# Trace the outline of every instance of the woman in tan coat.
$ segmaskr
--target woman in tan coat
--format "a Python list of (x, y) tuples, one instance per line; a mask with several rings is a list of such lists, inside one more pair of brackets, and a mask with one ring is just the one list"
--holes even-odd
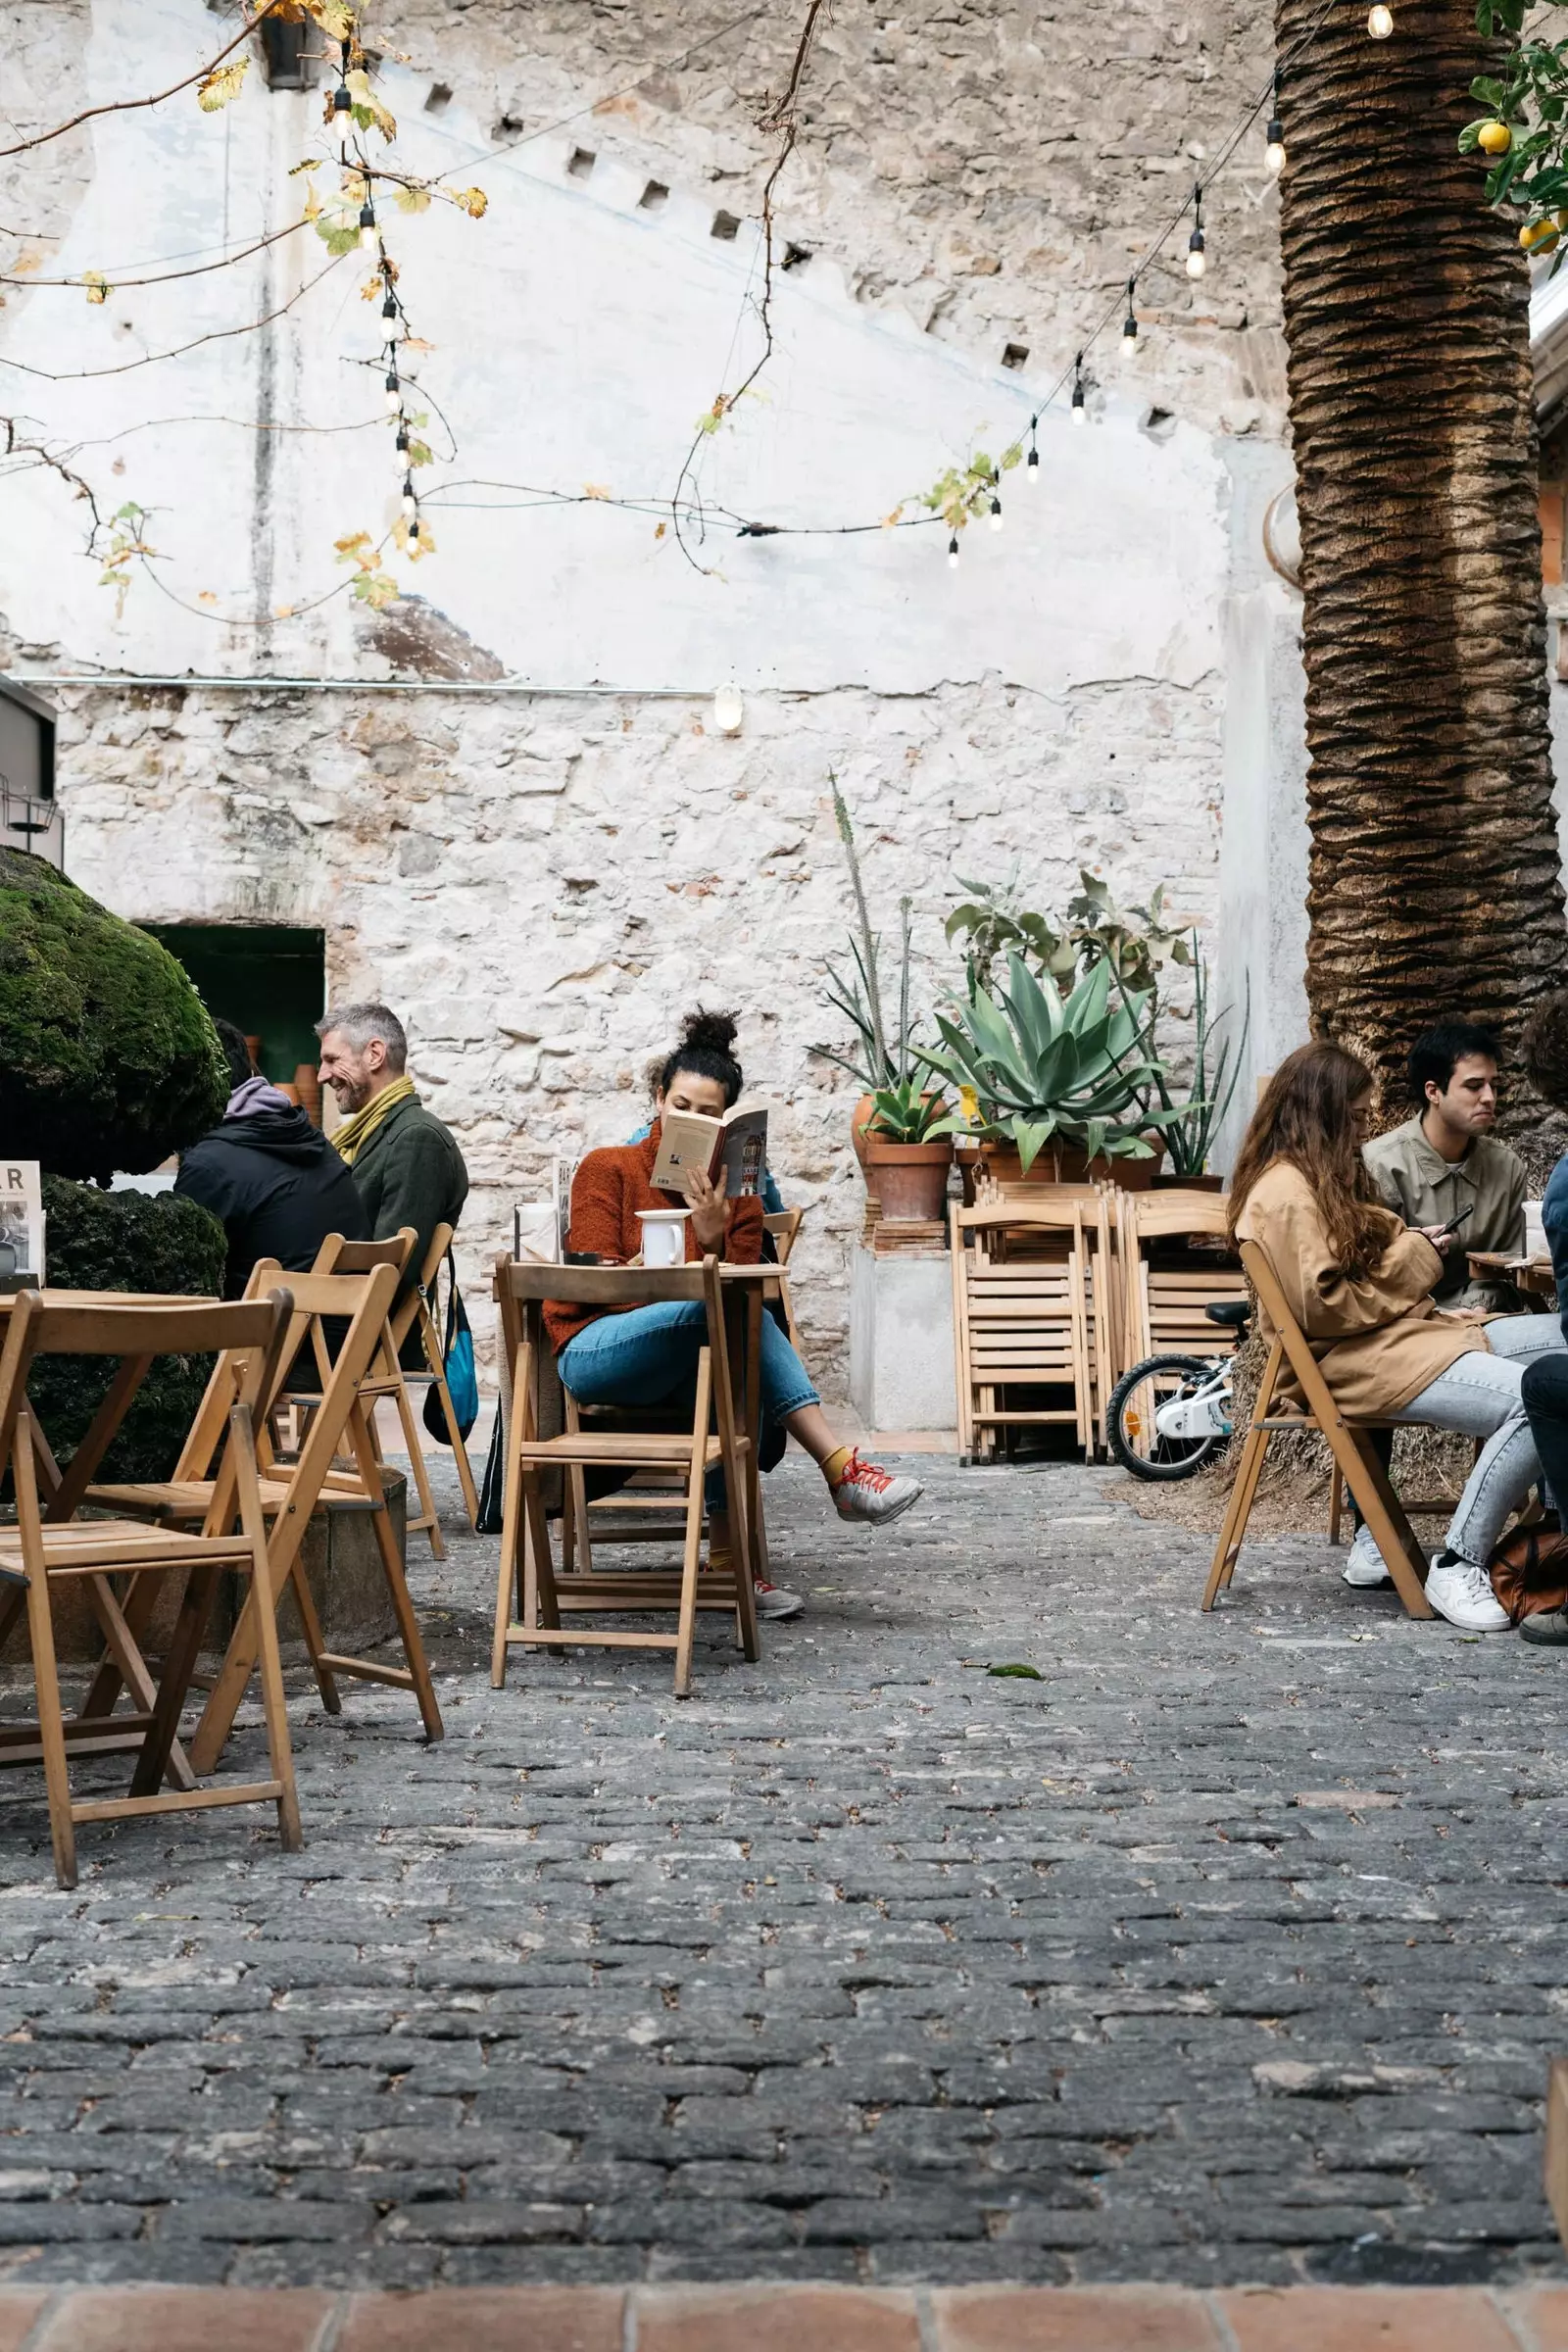
[(1439, 1312), (1430, 1295), (1454, 1237), (1405, 1226), (1381, 1200), (1360, 1153), (1370, 1129), (1375, 1090), (1371, 1074), (1356, 1057), (1330, 1043), (1313, 1043), (1292, 1054), (1270, 1080), (1244, 1142), (1232, 1181), (1229, 1215), (1233, 1238), (1261, 1245), (1337, 1402), (1355, 1417), (1378, 1417), (1452, 1430), (1486, 1441), (1427, 1579), (1427, 1596), (1439, 1613), (1471, 1631), (1504, 1630), (1510, 1621), (1493, 1593), (1485, 1564), (1507, 1520), (1541, 1473), (1519, 1391), (1526, 1361), (1563, 1346), (1556, 1316), (1482, 1317)]

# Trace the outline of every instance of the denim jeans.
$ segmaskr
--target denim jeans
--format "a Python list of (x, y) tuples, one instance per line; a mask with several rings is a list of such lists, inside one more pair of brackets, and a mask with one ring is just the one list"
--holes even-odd
[(1522, 1395), (1551, 1505), (1556, 1509), (1561, 1522), (1568, 1527), (1568, 1351), (1534, 1359), (1525, 1366)]
[[(580, 1404), (654, 1405), (695, 1410), (697, 1360), (708, 1339), (707, 1310), (701, 1300), (672, 1300), (598, 1317), (570, 1340), (558, 1357), (561, 1380)], [(799, 1408), (820, 1402), (797, 1352), (765, 1311), (760, 1318), (760, 1405), (765, 1418), (779, 1424)], [(707, 1481), (710, 1508), (723, 1507), (722, 1472), (713, 1472)]]
[(1461, 1495), (1446, 1535), (1447, 1547), (1466, 1561), (1484, 1566), (1507, 1520), (1543, 1472), (1522, 1397), (1525, 1369), (1536, 1358), (1564, 1351), (1564, 1336), (1557, 1315), (1506, 1316), (1487, 1324), (1488, 1353), (1476, 1349), (1461, 1356), (1391, 1419), (1432, 1426), (1486, 1440)]

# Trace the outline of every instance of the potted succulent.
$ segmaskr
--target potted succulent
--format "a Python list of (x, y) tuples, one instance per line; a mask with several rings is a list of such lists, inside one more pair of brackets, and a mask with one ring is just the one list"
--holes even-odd
[(915, 1050), (931, 1073), (956, 1091), (962, 1110), (946, 1125), (980, 1137), (998, 1173), (1060, 1182), (1092, 1170), (1134, 1185), (1153, 1180), (1164, 1128), (1182, 1114), (1176, 1107), (1152, 1109), (1150, 1100), (1162, 1071), (1153, 1054), (1150, 1027), (1151, 992), (1114, 985), (1111, 960), (1102, 956), (1064, 998), (1054, 981), (1032, 973), (1015, 947), (1007, 948), (1005, 985), (971, 981), (967, 995), (936, 1017), (942, 1048)]
[[(846, 969), (824, 959), (827, 1004), (850, 1023), (858, 1043), (847, 1053), (822, 1043), (808, 1050), (856, 1078), (864, 1090), (851, 1112), (851, 1138), (873, 1206), (878, 1200), (878, 1184), (868, 1160), (868, 1138), (874, 1122), (880, 1125), (884, 1142), (921, 1143), (927, 1140), (923, 1126), (917, 1135), (904, 1132), (912, 1122), (893, 1108), (894, 1100), (907, 1100), (901, 1090), (912, 1088), (915, 1101), (925, 1100), (910, 1004), (912, 910), (909, 897), (899, 900), (900, 939), (896, 978), (897, 1021), (890, 1027), (884, 1011), (881, 936), (872, 929), (851, 818), (835, 775), (828, 771), (835, 815), (848, 865), (856, 907), (856, 924), (848, 940), (853, 968)], [(933, 1119), (944, 1108), (939, 1094), (930, 1097)], [(887, 1116), (878, 1117), (878, 1102), (887, 1099)]]
[(872, 1095), (872, 1111), (864, 1136), (867, 1178), (874, 1181), (882, 1217), (890, 1221), (940, 1219), (944, 1213), (949, 1172), (954, 1157), (953, 1123), (940, 1094), (929, 1091), (919, 1078), (911, 1075)]
[(1238, 1084), (1250, 1023), (1250, 982), (1239, 1036), (1225, 1039), (1215, 1053), (1215, 1031), (1226, 1010), (1210, 1019), (1208, 966), (1199, 953), (1195, 931), (1192, 940), (1190, 959), (1194, 970), (1194, 1053), (1191, 1096), (1185, 1102), (1174, 1102), (1167, 1090), (1162, 1063), (1153, 1082), (1163, 1110), (1175, 1112), (1163, 1129), (1171, 1172), (1155, 1181), (1188, 1189), (1222, 1190), (1224, 1179), (1205, 1170), (1214, 1133), (1226, 1116)]

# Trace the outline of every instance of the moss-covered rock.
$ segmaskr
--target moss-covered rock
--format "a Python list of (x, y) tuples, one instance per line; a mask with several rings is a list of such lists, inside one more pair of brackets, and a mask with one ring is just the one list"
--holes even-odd
[(225, 1066), (212, 1022), (181, 965), (145, 932), (114, 915), (39, 858), (0, 846), (0, 1132), (8, 1150), (65, 1177), (146, 1171), (189, 1144), (220, 1118), (228, 1090)]
[[(48, 1281), (51, 1288), (221, 1296), (226, 1239), (220, 1221), (198, 1203), (169, 1194), (153, 1197), (131, 1192), (112, 1193), (47, 1176), (43, 1179)], [(122, 1480), (150, 1480), (170, 1477), (210, 1375), (212, 1359), (204, 1355), (161, 1358), (151, 1368), (105, 1461), (103, 1475)], [(27, 1391), (56, 1457), (64, 1464), (84, 1434), (118, 1368), (114, 1358), (60, 1356), (35, 1359)]]

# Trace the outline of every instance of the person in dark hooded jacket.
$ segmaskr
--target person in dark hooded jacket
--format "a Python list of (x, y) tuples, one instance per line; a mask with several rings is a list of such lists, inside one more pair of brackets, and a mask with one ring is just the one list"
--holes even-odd
[(173, 1191), (212, 1210), (222, 1221), (228, 1242), (223, 1296), (241, 1297), (254, 1264), (273, 1257), (288, 1271), (308, 1271), (325, 1235), (336, 1232), (351, 1240), (370, 1239), (369, 1223), (355, 1180), (335, 1150), (304, 1111), (254, 1070), (244, 1037), (231, 1023), (214, 1022), (228, 1059), (232, 1089), (223, 1120), (183, 1153)]

